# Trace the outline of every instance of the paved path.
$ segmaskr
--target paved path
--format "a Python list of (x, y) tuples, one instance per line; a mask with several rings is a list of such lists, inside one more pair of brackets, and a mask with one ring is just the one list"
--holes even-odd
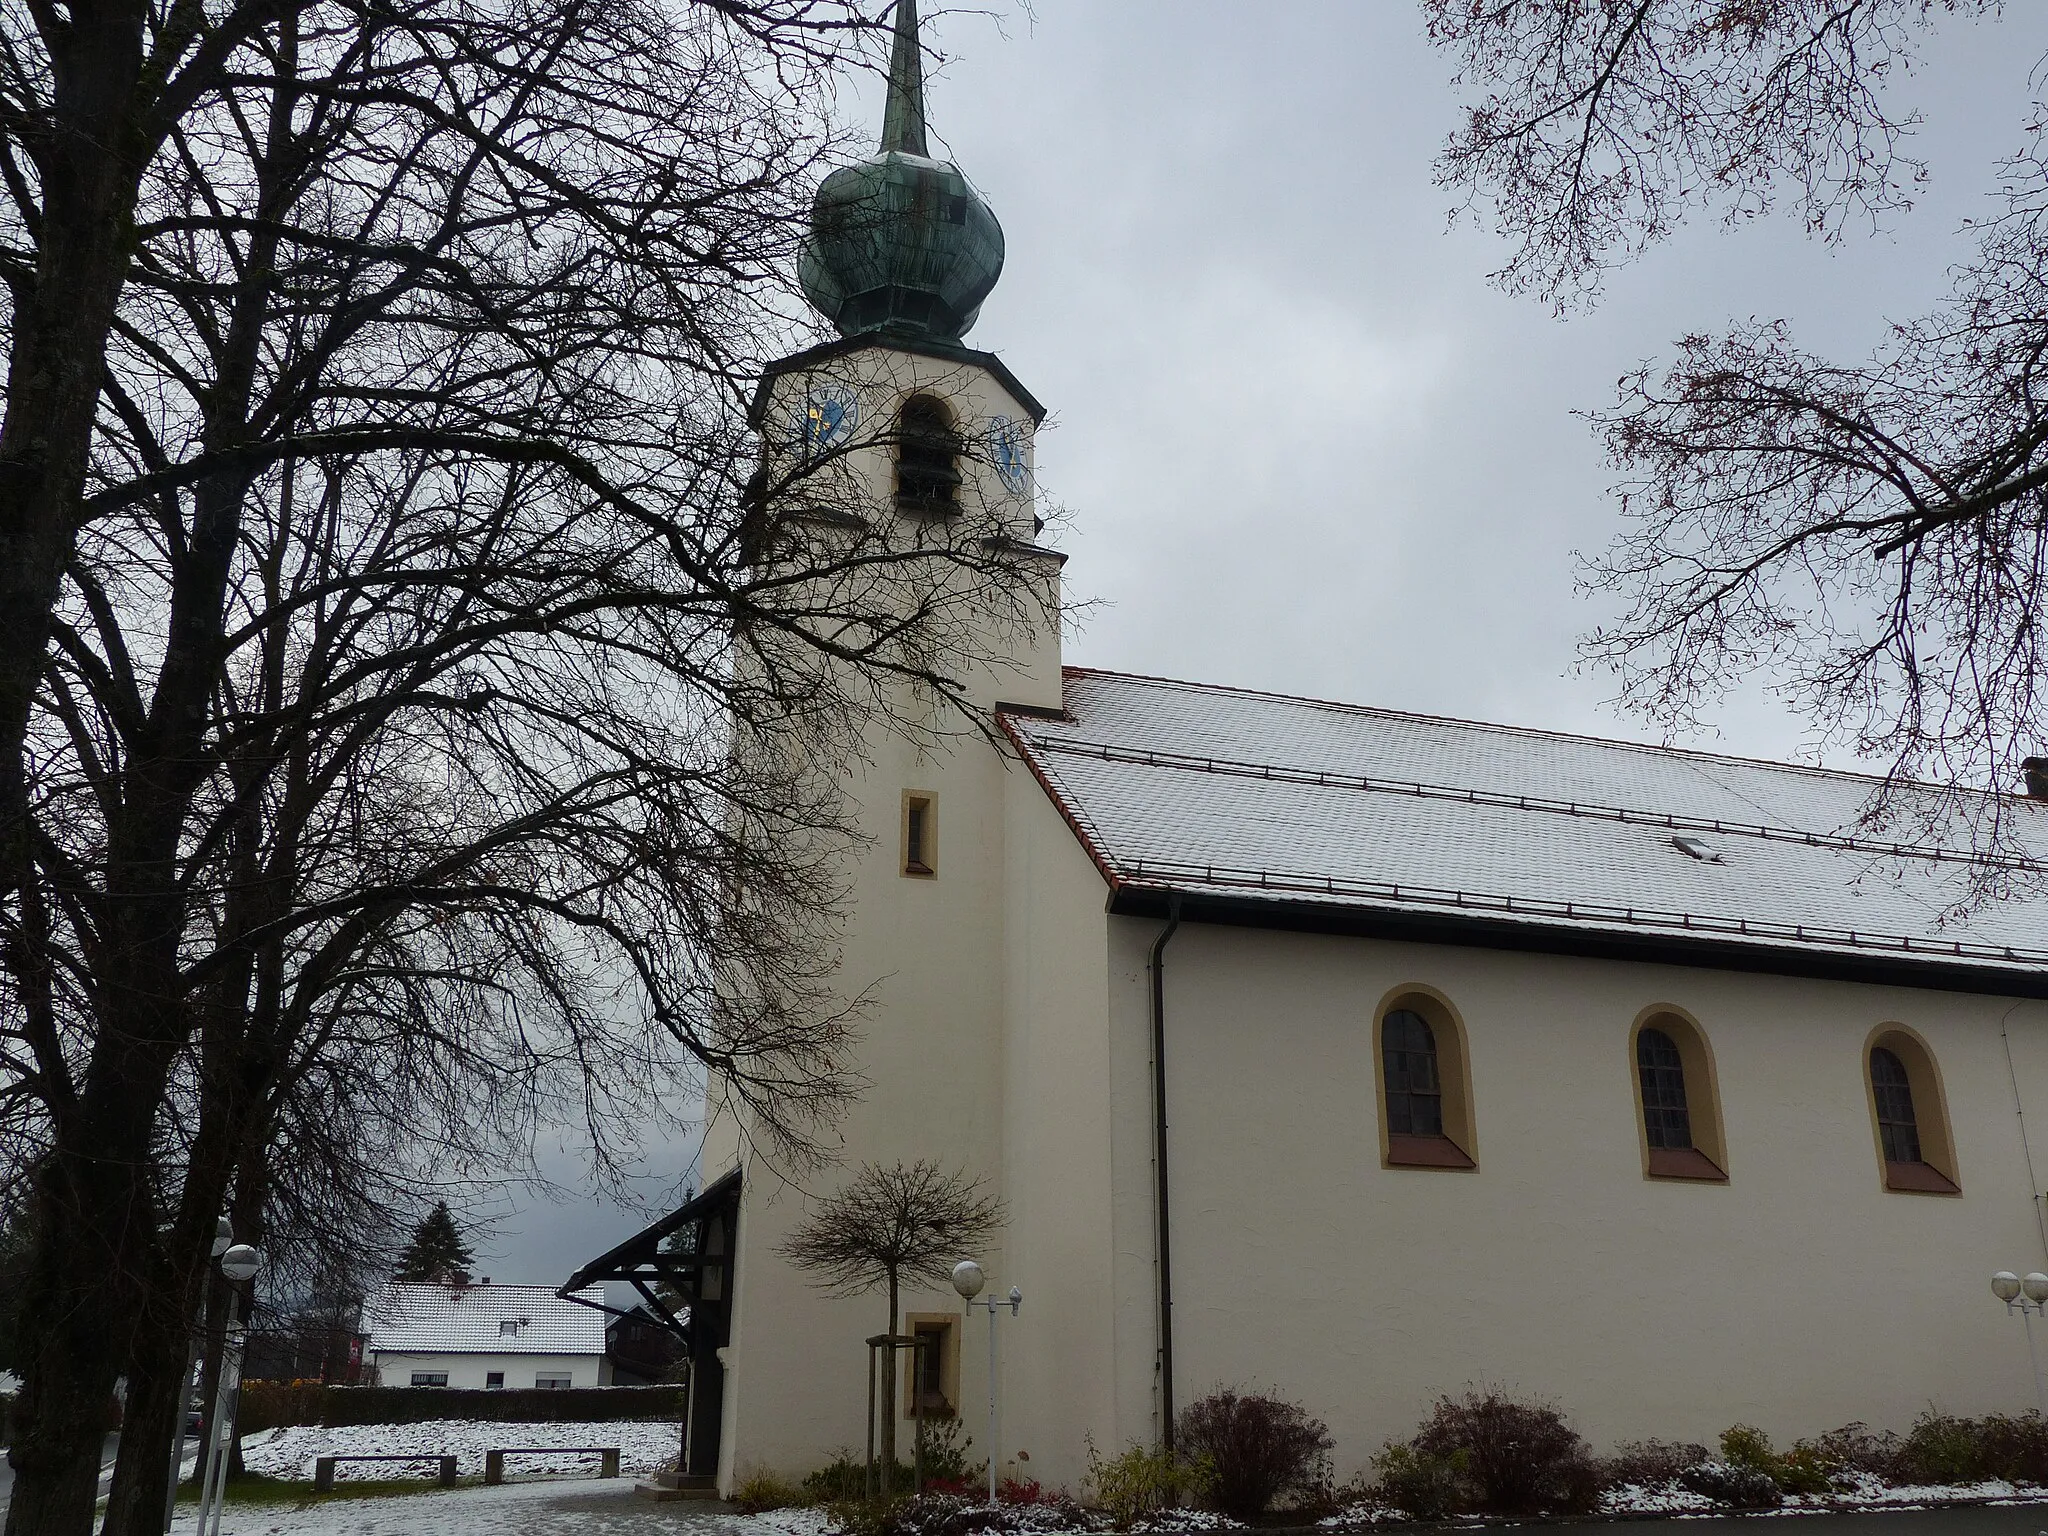
[[(744, 1520), (722, 1504), (656, 1503), (635, 1498), (629, 1479), (540, 1482), (325, 1503), (313, 1508), (230, 1506), (221, 1536), (538, 1536), (817, 1536), (819, 1516), (805, 1511)], [(2048, 1505), (1984, 1506), (1858, 1514), (1768, 1515), (1552, 1525), (1518, 1528), (1558, 1536), (2048, 1536)], [(172, 1536), (195, 1536), (190, 1505), (182, 1507)]]
[[(704, 1536), (778, 1536), (760, 1523), (739, 1521), (724, 1504), (689, 1502), (657, 1503), (634, 1496), (632, 1479), (551, 1480), (327, 1502), (310, 1507), (228, 1505), (221, 1536), (530, 1536), (652, 1536), (663, 1532)], [(180, 1505), (171, 1536), (196, 1536), (193, 1505)]]
[(2048, 1503), (2026, 1505), (1961, 1507), (1848, 1514), (1819, 1513), (1697, 1518), (1610, 1523), (1584, 1528), (1601, 1536), (2048, 1536)]

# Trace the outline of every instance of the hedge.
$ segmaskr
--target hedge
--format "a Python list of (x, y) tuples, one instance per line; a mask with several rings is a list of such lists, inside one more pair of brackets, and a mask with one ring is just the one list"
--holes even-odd
[(299, 1425), (332, 1426), (411, 1423), (441, 1419), (528, 1422), (565, 1422), (637, 1420), (680, 1421), (686, 1410), (687, 1388), (672, 1386), (559, 1389), (471, 1389), (333, 1386), (320, 1383), (245, 1382), (238, 1421), (244, 1431)]

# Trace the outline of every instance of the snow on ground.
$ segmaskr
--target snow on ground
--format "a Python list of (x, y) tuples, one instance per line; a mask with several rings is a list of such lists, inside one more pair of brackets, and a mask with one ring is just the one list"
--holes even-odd
[[(227, 1505), (219, 1536), (525, 1536), (540, 1530), (552, 1536), (636, 1536), (657, 1531), (676, 1532), (685, 1522), (660, 1517), (677, 1508), (634, 1498), (630, 1480), (525, 1483), (369, 1498), (324, 1500), (306, 1505)], [(196, 1536), (194, 1504), (180, 1503), (171, 1536)], [(701, 1526), (705, 1536), (729, 1536), (707, 1518)]]
[(776, 1510), (750, 1516), (734, 1516), (729, 1523), (740, 1536), (828, 1536), (833, 1529), (831, 1520), (824, 1508), (810, 1507)]
[(1658, 1514), (1714, 1511), (1723, 1508), (1706, 1496), (1675, 1484), (1650, 1485), (1625, 1484), (1601, 1493), (1598, 1510), (1603, 1514)]
[[(250, 1470), (270, 1477), (311, 1480), (316, 1458), (325, 1455), (366, 1455), (457, 1456), (459, 1476), (482, 1476), (487, 1450), (559, 1447), (620, 1447), (622, 1475), (629, 1480), (672, 1463), (678, 1448), (678, 1427), (666, 1422), (606, 1422), (520, 1423), (447, 1419), (402, 1425), (296, 1426), (282, 1429), (260, 1446), (245, 1445), (244, 1460)], [(507, 1478), (594, 1473), (595, 1457), (561, 1456), (524, 1456), (507, 1459)], [(431, 1466), (371, 1462), (339, 1464), (336, 1480), (383, 1480), (410, 1475), (431, 1476)]]
[(1176, 1509), (1138, 1520), (1132, 1527), (1133, 1532), (1166, 1532), (1240, 1530), (1246, 1529), (1243, 1523), (1227, 1515), (1205, 1510)]

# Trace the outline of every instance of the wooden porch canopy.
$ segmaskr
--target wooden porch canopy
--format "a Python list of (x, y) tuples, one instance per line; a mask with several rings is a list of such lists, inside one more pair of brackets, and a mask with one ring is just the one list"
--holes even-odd
[[(580, 1301), (574, 1291), (608, 1282), (630, 1283), (663, 1326), (687, 1343), (693, 1343), (693, 1323), (702, 1309), (721, 1311), (730, 1294), (732, 1216), (740, 1195), (740, 1171), (735, 1168), (678, 1208), (579, 1269), (556, 1293), (569, 1300)], [(631, 1316), (628, 1311), (605, 1304), (581, 1301), (613, 1316)], [(661, 1291), (684, 1302), (680, 1317)]]

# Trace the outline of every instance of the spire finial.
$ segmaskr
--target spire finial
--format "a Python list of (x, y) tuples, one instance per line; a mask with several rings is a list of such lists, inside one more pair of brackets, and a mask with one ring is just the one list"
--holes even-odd
[(923, 67), (916, 0), (897, 0), (894, 23), (894, 41), (881, 146), (883, 153), (898, 150), (923, 157), (928, 155), (924, 106)]

